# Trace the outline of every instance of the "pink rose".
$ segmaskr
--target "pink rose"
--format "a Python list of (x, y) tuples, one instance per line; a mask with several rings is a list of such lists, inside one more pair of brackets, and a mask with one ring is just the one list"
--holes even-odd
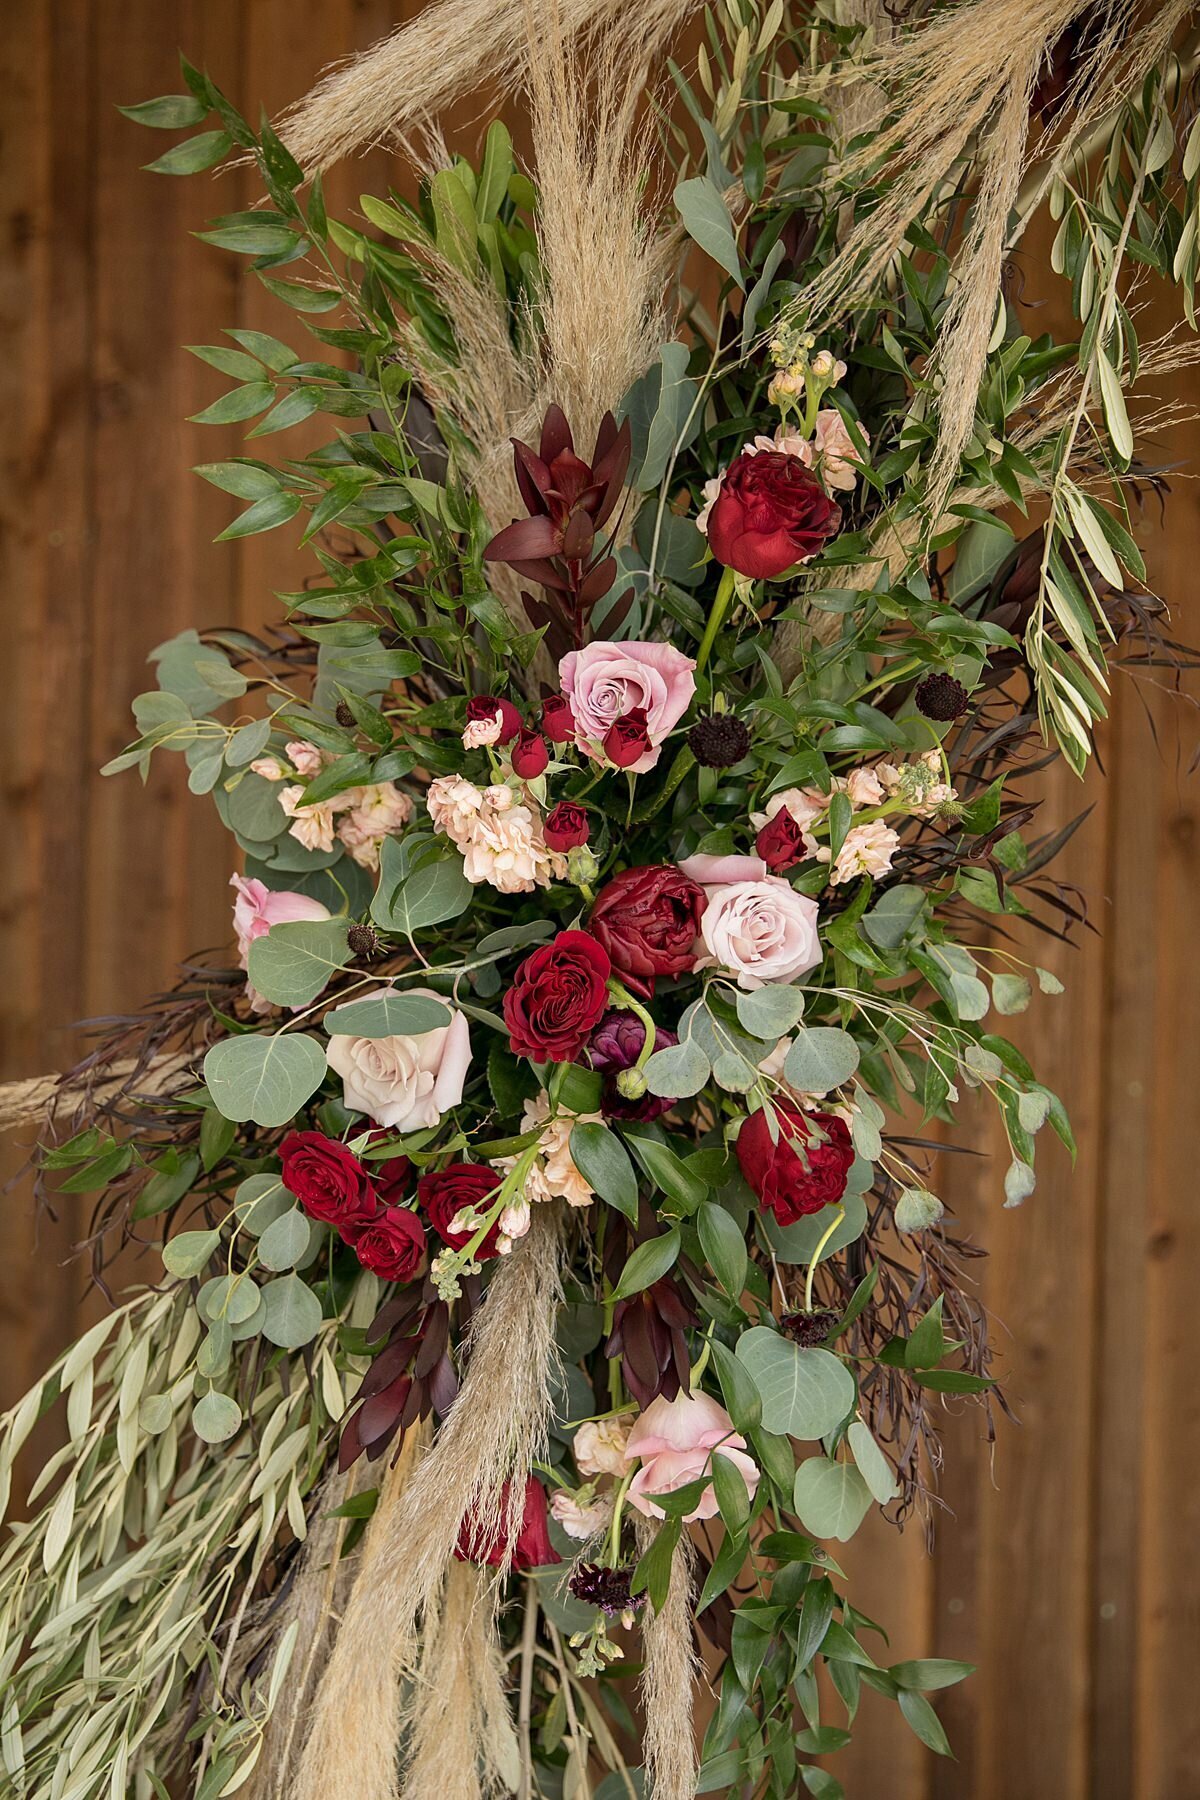
[[(233, 913), (233, 920), (241, 968), (247, 968), (249, 946), (257, 939), (267, 934), (274, 925), (302, 920), (317, 921), (328, 919), (331, 915), (322, 903), (302, 893), (288, 890), (270, 891), (261, 880), (244, 878), (236, 874), (229, 879), (236, 892)], [(254, 1011), (268, 1010), (270, 1005), (247, 984), (247, 989)]]
[(580, 651), (570, 651), (559, 664), (560, 684), (575, 718), (576, 745), (596, 760), (605, 761), (604, 739), (616, 721), (636, 710), (644, 712), (649, 748), (627, 767), (639, 774), (656, 766), (662, 742), (687, 709), (695, 692), (694, 661), (666, 643), (625, 643), (593, 642)]
[[(746, 1439), (735, 1432), (730, 1416), (715, 1400), (701, 1392), (679, 1393), (672, 1401), (660, 1396), (638, 1417), (625, 1446), (627, 1459), (640, 1458), (642, 1465), (627, 1491), (629, 1500), (645, 1516), (661, 1518), (666, 1515), (648, 1496), (675, 1491), (711, 1472), (713, 1453), (721, 1454), (740, 1472), (752, 1497), (761, 1475), (757, 1465), (746, 1453)], [(710, 1484), (684, 1522), (711, 1518), (718, 1510), (716, 1493)]]
[[(819, 964), (822, 955), (817, 928), (817, 902), (796, 892), (785, 879), (768, 874), (765, 862), (755, 857), (692, 857), (680, 864), (682, 871), (705, 886), (706, 905), (700, 921), (700, 935), (709, 961), (735, 973), (742, 990), (751, 990), (772, 982), (790, 982)], [(713, 873), (719, 876), (734, 868), (748, 870), (731, 879), (712, 881)]]

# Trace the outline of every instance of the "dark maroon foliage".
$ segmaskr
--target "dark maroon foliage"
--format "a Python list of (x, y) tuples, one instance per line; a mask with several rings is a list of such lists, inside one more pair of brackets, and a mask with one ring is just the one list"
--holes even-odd
[[(690, 1366), (687, 1332), (700, 1322), (679, 1271), (697, 1273), (683, 1258), (677, 1268), (641, 1292), (615, 1304), (611, 1333), (602, 1350), (610, 1360), (620, 1357), (624, 1383), (643, 1409), (660, 1395), (672, 1400), (680, 1392), (689, 1392)], [(615, 1287), (634, 1242), (643, 1242), (659, 1234), (658, 1222), (646, 1201), (641, 1202), (637, 1231), (609, 1229), (604, 1249), (604, 1271)]]
[[(532, 623), (546, 627), (547, 646), (556, 658), (585, 642), (588, 613), (610, 590), (618, 568), (608, 540), (599, 536), (619, 504), (631, 455), (631, 430), (627, 420), (619, 428), (610, 412), (601, 420), (590, 464), (576, 454), (571, 429), (560, 407), (552, 405), (545, 414), (538, 451), (514, 438), (514, 460), (517, 485), (529, 516), (502, 529), (484, 550), (485, 559), (506, 564), (544, 589), (543, 602), (526, 594), (523, 600)], [(611, 613), (605, 627), (610, 628), (618, 621)]]
[(342, 1431), (339, 1448), (339, 1469), (346, 1470), (363, 1452), (374, 1462), (406, 1429), (435, 1410), (444, 1417), (457, 1393), (457, 1378), (448, 1352), (450, 1314), (429, 1281), (418, 1287), (410, 1287), (387, 1301), (375, 1318), (368, 1334), (371, 1343), (387, 1338), (364, 1377), (352, 1411)]

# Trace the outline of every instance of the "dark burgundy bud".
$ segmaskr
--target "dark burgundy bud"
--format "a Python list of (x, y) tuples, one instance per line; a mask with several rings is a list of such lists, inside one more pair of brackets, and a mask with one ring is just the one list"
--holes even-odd
[(498, 741), (506, 745), (522, 731), (523, 723), (520, 712), (510, 700), (489, 695), (472, 697), (468, 702), (466, 710), (467, 723), (493, 721), (498, 711), (501, 716), (500, 737)]
[(782, 1315), (780, 1322), (784, 1334), (800, 1348), (812, 1348), (824, 1345), (831, 1331), (837, 1323), (839, 1315), (833, 1311), (821, 1309), (811, 1312), (795, 1312)]
[(645, 708), (636, 707), (615, 720), (603, 737), (603, 745), (606, 756), (617, 768), (628, 768), (641, 759), (651, 747)]
[(511, 750), (512, 771), (526, 781), (535, 779), (545, 771), (549, 761), (549, 751), (545, 738), (537, 731), (521, 728)]
[(570, 1593), (585, 1604), (595, 1606), (611, 1617), (638, 1610), (645, 1601), (646, 1594), (631, 1595), (631, 1586), (634, 1570), (632, 1566), (612, 1568), (601, 1565), (578, 1562), (567, 1583)]

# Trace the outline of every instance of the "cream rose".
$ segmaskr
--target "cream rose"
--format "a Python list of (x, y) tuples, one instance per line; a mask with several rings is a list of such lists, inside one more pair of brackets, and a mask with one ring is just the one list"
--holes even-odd
[[(785, 879), (767, 874), (766, 864), (755, 858), (719, 859), (696, 857), (679, 864), (683, 872), (704, 885), (708, 902), (700, 921), (700, 936), (709, 961), (733, 972), (741, 989), (751, 990), (773, 982), (790, 982), (819, 964), (822, 955), (817, 928), (817, 903), (809, 897), (798, 894)], [(760, 872), (751, 878), (749, 867), (739, 870), (739, 878), (709, 886), (717, 865), (725, 860), (746, 866), (759, 861)]]
[[(414, 1036), (365, 1037), (342, 1033), (331, 1036), (326, 1052), (327, 1063), (343, 1078), (343, 1103), (389, 1129), (409, 1131), (435, 1126), (445, 1112), (460, 1102), (471, 1053), (467, 1016), (453, 1009), (450, 1024)], [(379, 988), (348, 1003), (356, 1006), (388, 990)], [(442, 1000), (429, 990), (416, 988), (404, 992)]]

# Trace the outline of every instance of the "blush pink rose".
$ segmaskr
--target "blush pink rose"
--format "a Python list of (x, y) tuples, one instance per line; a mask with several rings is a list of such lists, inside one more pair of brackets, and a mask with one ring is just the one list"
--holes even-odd
[(604, 739), (615, 722), (637, 710), (644, 713), (649, 747), (628, 766), (634, 773), (643, 773), (656, 766), (662, 742), (684, 714), (695, 693), (694, 661), (669, 644), (593, 642), (580, 651), (570, 651), (559, 664), (560, 684), (574, 716), (576, 745), (595, 760), (605, 761)]
[[(739, 987), (748, 991), (773, 982), (791, 982), (817, 965), (822, 956), (817, 927), (818, 906), (813, 899), (797, 893), (786, 880), (769, 874), (761, 857), (698, 857), (686, 859), (679, 868), (705, 888), (706, 904), (699, 926), (707, 961), (735, 973)], [(719, 878), (737, 869), (731, 880)]]
[[(234, 874), (229, 881), (236, 891), (233, 912), (233, 920), (241, 968), (247, 968), (249, 946), (257, 939), (267, 934), (274, 925), (298, 921), (318, 921), (330, 918), (329, 910), (320, 902), (304, 894), (289, 890), (270, 891), (261, 880), (247, 878)], [(270, 1004), (247, 983), (247, 989), (253, 1009), (258, 1012), (269, 1010)]]
[[(735, 1431), (730, 1416), (716, 1401), (702, 1392), (680, 1393), (671, 1401), (660, 1395), (638, 1418), (624, 1447), (627, 1460), (641, 1459), (641, 1467), (627, 1490), (630, 1503), (647, 1517), (663, 1518), (665, 1512), (648, 1496), (672, 1492), (711, 1472), (713, 1453), (720, 1453), (743, 1476), (749, 1496), (753, 1496), (761, 1476), (757, 1465), (746, 1453), (746, 1439)], [(684, 1522), (710, 1518), (718, 1511), (716, 1493), (710, 1483)]]

